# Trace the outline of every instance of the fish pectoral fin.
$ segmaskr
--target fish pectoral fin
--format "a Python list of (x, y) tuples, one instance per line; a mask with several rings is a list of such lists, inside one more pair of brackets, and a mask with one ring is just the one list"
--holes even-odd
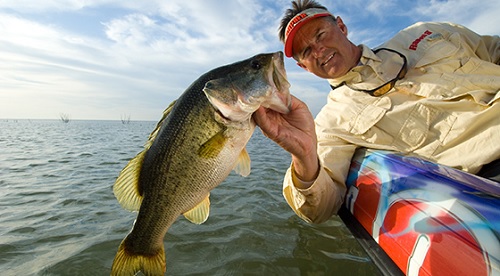
[(223, 148), (225, 144), (227, 139), (224, 135), (224, 130), (222, 130), (212, 137), (199, 148), (198, 153), (199, 156), (205, 158), (216, 158)]
[(205, 222), (208, 219), (210, 206), (209, 195), (209, 193), (200, 203), (190, 210), (184, 213), (184, 217), (193, 223), (197, 224), (201, 224)]
[(239, 156), (236, 164), (233, 170), (237, 173), (244, 177), (248, 176), (250, 174), (251, 168), (251, 161), (248, 153), (245, 147), (241, 152)]
[(123, 208), (130, 211), (138, 211), (142, 202), (142, 196), (140, 191), (139, 182), (140, 171), (142, 166), (143, 161), (146, 150), (144, 150), (131, 160), (129, 162), (121, 172), (118, 177), (113, 187), (113, 191), (118, 201)]

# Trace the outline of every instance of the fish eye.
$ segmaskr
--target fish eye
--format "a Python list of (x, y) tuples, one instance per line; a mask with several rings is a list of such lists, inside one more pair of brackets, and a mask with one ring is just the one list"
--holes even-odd
[(254, 59), (251, 63), (251, 67), (256, 70), (258, 70), (262, 67), (259, 61), (255, 60)]

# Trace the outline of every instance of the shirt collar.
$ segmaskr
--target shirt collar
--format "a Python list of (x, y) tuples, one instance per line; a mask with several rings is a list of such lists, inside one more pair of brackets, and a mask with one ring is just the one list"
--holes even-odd
[(344, 83), (351, 84), (355, 84), (357, 88), (369, 90), (379, 86), (387, 82), (396, 77), (401, 69), (404, 65), (404, 62), (397, 53), (388, 51), (379, 51), (376, 53), (371, 49), (365, 45), (362, 44), (358, 46), (362, 49), (361, 58), (357, 66), (351, 69), (348, 73), (341, 77), (333, 79), (328, 79), (328, 81), (332, 87), (337, 87)]

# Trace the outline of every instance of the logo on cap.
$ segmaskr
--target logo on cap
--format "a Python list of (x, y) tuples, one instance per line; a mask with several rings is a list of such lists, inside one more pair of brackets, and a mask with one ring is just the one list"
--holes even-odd
[(288, 36), (294, 27), (303, 19), (307, 17), (307, 14), (303, 13), (296, 15), (289, 23), (287, 27), (286, 33), (286, 37), (288, 37)]
[(328, 16), (334, 16), (325, 9), (317, 8), (311, 8), (305, 10), (298, 14), (293, 17), (287, 25), (285, 35), (285, 54), (287, 57), (291, 57), (293, 53), (292, 49), (293, 39), (294, 35), (303, 24), (310, 20), (314, 18)]

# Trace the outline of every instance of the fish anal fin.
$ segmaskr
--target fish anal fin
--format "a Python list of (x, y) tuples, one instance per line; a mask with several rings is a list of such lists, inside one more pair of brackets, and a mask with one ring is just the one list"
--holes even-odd
[(135, 254), (126, 248), (126, 239), (120, 245), (112, 265), (111, 272), (111, 276), (134, 275), (141, 270), (145, 275), (164, 275), (166, 270), (165, 255), (163, 244), (156, 254), (146, 255)]
[(131, 160), (129, 162), (121, 172), (118, 177), (113, 187), (113, 191), (118, 201), (123, 208), (130, 211), (138, 211), (142, 202), (142, 196), (140, 192), (139, 179), (140, 173), (146, 149)]
[(214, 158), (218, 156), (222, 149), (223, 149), (227, 139), (224, 135), (224, 131), (220, 131), (212, 137), (202, 145), (201, 146), (198, 151), (198, 155), (201, 157), (206, 158)]
[(209, 193), (202, 201), (193, 208), (183, 214), (185, 218), (189, 220), (191, 222), (197, 224), (201, 224), (205, 222), (208, 219), (210, 206), (209, 195)]
[(236, 164), (233, 170), (237, 173), (244, 177), (248, 176), (250, 174), (251, 168), (251, 161), (248, 153), (245, 147), (241, 152), (239, 156)]

